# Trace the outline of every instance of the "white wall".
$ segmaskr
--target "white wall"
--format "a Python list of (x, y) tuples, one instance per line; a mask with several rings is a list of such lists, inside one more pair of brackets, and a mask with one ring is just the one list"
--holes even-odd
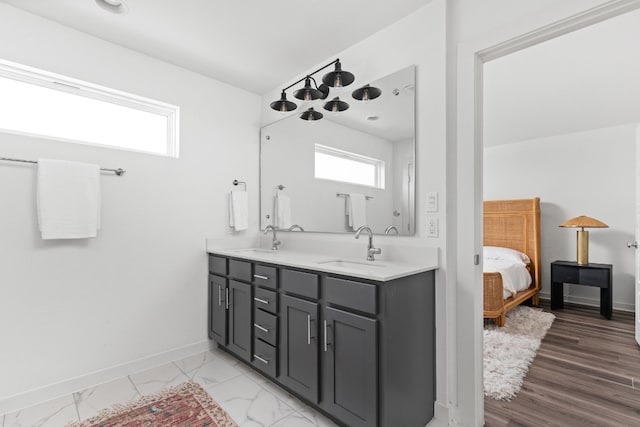
[[(279, 185), (286, 186), (282, 193), (290, 197), (291, 203), (292, 223), (300, 225), (307, 231), (316, 231), (335, 232), (351, 230), (347, 223), (345, 213), (345, 198), (336, 196), (336, 192), (347, 193), (360, 193), (373, 198), (366, 202), (367, 223), (375, 233), (382, 233), (393, 221), (393, 185), (394, 175), (389, 173), (393, 167), (394, 144), (386, 140), (336, 123), (326, 119), (316, 122), (309, 122), (293, 116), (264, 128), (261, 133), (262, 143), (261, 153), (262, 169), (261, 193), (263, 201), (268, 202), (261, 205), (261, 220), (262, 228), (274, 224), (273, 211), (273, 200), (274, 188)], [(334, 181), (315, 179), (315, 143), (384, 161), (388, 172), (385, 176), (385, 188), (377, 188)], [(272, 216), (267, 220), (266, 215)]]
[[(610, 229), (590, 229), (589, 262), (614, 264), (613, 308), (634, 310), (634, 252), (626, 247), (626, 242), (635, 240), (635, 142), (637, 124), (631, 124), (489, 147), (484, 150), (484, 200), (541, 197), (542, 283), (542, 295), (550, 297), (550, 263), (556, 260), (576, 260), (576, 230), (559, 228), (559, 224), (570, 218), (580, 215), (592, 216), (608, 224)], [(572, 285), (564, 292), (569, 301), (599, 305), (599, 288)]]
[(234, 177), (247, 182), (250, 193), (250, 228), (257, 229), (259, 97), (244, 91), (89, 36), (0, 3), (0, 54), (1, 58), (181, 106), (181, 155), (178, 159), (0, 134), (0, 155), (28, 159), (55, 158), (92, 162), (108, 167), (126, 168), (126, 176), (102, 175), (102, 228), (97, 239), (73, 241), (42, 241), (38, 235), (35, 208), (35, 166), (2, 162), (0, 166), (0, 333), (0, 400), (60, 381), (198, 343), (206, 345), (206, 267), (205, 240), (206, 236), (227, 234), (226, 194)]

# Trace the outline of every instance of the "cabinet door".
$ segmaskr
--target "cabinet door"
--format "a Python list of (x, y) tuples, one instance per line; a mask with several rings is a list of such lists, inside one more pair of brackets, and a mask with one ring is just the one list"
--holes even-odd
[(328, 307), (324, 307), (323, 312), (322, 336), (323, 380), (322, 384), (324, 409), (352, 427), (377, 426), (377, 393), (378, 387), (377, 378), (377, 339), (376, 320)]
[(227, 343), (227, 279), (213, 275), (209, 275), (209, 281), (208, 294), (209, 298), (208, 305), (208, 336), (224, 347)]
[(251, 361), (251, 332), (252, 326), (251, 321), (252, 315), (251, 311), (252, 293), (252, 286), (248, 284), (243, 283), (232, 280), (229, 280), (229, 313), (228, 320), (229, 324), (228, 337), (228, 349), (237, 355), (248, 361)]
[(283, 295), (281, 299), (280, 348), (280, 372), (279, 381), (306, 398), (313, 402), (318, 402), (318, 353), (317, 330), (318, 304), (289, 296)]

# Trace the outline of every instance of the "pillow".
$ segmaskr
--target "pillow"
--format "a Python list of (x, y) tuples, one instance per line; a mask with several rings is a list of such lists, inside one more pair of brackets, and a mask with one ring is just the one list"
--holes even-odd
[(484, 246), (483, 249), (484, 259), (498, 260), (502, 260), (516, 262), (521, 263), (526, 265), (530, 263), (530, 258), (525, 254), (516, 250), (508, 248), (491, 246)]

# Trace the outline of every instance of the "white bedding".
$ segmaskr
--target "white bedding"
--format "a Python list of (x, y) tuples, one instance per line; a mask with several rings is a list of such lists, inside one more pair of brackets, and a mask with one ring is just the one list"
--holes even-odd
[(503, 283), (503, 298), (506, 299), (514, 295), (518, 292), (526, 289), (532, 284), (532, 279), (530, 274), (525, 265), (521, 262), (506, 260), (486, 259), (485, 257), (483, 271), (487, 273), (492, 272), (497, 272), (501, 274)]

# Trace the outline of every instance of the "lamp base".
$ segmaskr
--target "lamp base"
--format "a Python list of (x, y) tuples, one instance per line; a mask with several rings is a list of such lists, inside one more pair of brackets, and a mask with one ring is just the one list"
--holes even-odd
[(589, 232), (584, 230), (577, 230), (577, 265), (585, 265), (589, 263), (588, 256)]

